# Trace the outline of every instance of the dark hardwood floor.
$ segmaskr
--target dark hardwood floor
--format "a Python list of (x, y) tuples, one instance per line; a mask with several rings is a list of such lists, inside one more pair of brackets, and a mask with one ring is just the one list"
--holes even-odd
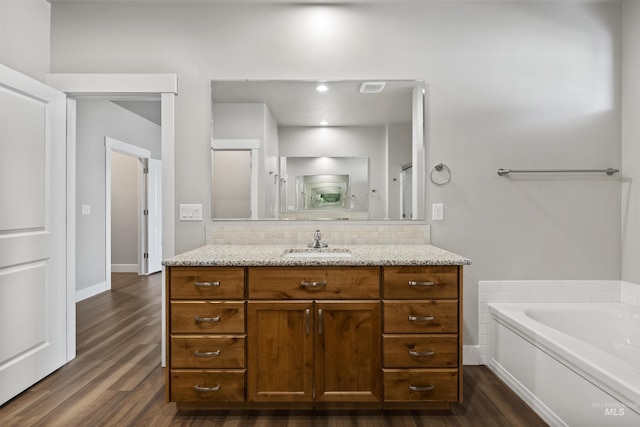
[(116, 272), (113, 276), (112, 290), (86, 300), (77, 304), (77, 358), (23, 393), (0, 407), (0, 426), (202, 426), (348, 426), (424, 427), (433, 426), (542, 426), (547, 425), (484, 366), (464, 366), (464, 403), (455, 407), (453, 411), (185, 411), (177, 412), (174, 404), (164, 404), (164, 370), (160, 367), (161, 305), (161, 274), (148, 277)]

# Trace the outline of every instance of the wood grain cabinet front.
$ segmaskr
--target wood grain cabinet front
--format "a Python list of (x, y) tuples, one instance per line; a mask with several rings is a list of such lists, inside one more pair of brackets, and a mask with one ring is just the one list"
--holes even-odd
[(385, 403), (394, 404), (405, 402), (462, 402), (462, 310), (461, 306), (462, 292), (462, 268), (457, 266), (417, 266), (397, 267), (383, 268), (383, 370)]
[(246, 377), (245, 278), (245, 268), (207, 267), (170, 267), (167, 272), (167, 293), (169, 297), (167, 305), (167, 350), (166, 399), (182, 405), (212, 403), (237, 405), (245, 402)]
[(169, 267), (167, 271), (167, 401), (177, 402), (179, 409), (310, 409), (314, 408), (445, 409), (462, 400), (462, 266), (248, 266), (244, 267)]
[(249, 301), (248, 306), (248, 400), (255, 402), (306, 402), (310, 404), (380, 403), (382, 393), (381, 370), (381, 322), (379, 292), (381, 270), (377, 267), (351, 268), (336, 267), (312, 268), (248, 268)]

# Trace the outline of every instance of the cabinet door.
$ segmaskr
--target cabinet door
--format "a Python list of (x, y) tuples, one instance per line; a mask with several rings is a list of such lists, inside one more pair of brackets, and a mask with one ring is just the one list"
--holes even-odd
[(329, 302), (316, 302), (316, 401), (329, 402), (347, 401), (352, 402), (375, 402), (381, 400), (380, 321), (380, 302), (361, 302), (345, 301)]
[(296, 402), (313, 400), (313, 381), (314, 313), (312, 301), (292, 302), (255, 302), (249, 301), (248, 306), (248, 321), (247, 325), (248, 347), (248, 384), (247, 395), (248, 401), (263, 402)]

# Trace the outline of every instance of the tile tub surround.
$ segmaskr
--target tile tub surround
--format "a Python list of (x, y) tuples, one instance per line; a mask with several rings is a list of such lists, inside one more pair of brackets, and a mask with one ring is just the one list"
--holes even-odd
[(357, 246), (337, 245), (332, 247), (348, 250), (353, 255), (348, 258), (311, 258), (283, 257), (286, 250), (305, 247), (292, 245), (207, 245), (181, 254), (164, 261), (165, 266), (391, 266), (395, 265), (400, 266), (414, 265), (418, 266), (441, 265), (471, 265), (471, 260), (437, 247), (429, 245), (361, 245)]
[(488, 337), (488, 326), (490, 319), (488, 304), (503, 302), (523, 303), (534, 302), (546, 303), (553, 302), (563, 303), (606, 302), (620, 302), (640, 308), (640, 285), (617, 280), (571, 280), (549, 281), (479, 281), (479, 340), (478, 351), (480, 364), (486, 364)]
[(205, 226), (205, 245), (305, 245), (313, 241), (313, 235), (316, 229), (320, 229), (323, 241), (331, 247), (338, 245), (365, 245), (404, 244), (430, 244), (430, 226), (426, 224), (377, 224), (347, 223), (335, 221), (311, 224), (294, 224), (285, 221), (263, 222), (259, 224), (222, 224)]

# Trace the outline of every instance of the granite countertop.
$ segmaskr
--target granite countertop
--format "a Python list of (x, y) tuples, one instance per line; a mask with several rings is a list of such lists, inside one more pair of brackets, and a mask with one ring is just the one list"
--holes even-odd
[(326, 249), (318, 249), (312, 250), (319, 252), (351, 252), (351, 257), (332, 256), (325, 258), (320, 258), (300, 256), (282, 256), (291, 249), (306, 252), (311, 251), (303, 246), (267, 245), (207, 245), (178, 255), (164, 261), (162, 265), (169, 266), (372, 266), (415, 265), (419, 266), (438, 265), (471, 265), (471, 260), (432, 245), (369, 245), (349, 246), (345, 245), (331, 246)]

